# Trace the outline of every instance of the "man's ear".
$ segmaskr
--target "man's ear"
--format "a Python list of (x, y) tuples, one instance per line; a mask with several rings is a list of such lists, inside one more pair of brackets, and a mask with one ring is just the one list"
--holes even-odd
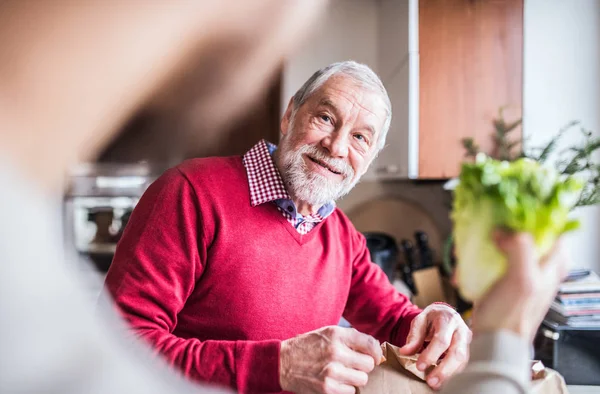
[(368, 170), (378, 156), (380, 152), (378, 148), (374, 148), (377, 149), (372, 155), (367, 166), (363, 169), (361, 175), (360, 173), (361, 178)]
[(290, 122), (291, 122), (291, 118), (293, 110), (293, 96), (290, 100), (286, 110), (282, 118), (280, 126), (281, 132), (282, 135), (286, 135), (288, 131)]

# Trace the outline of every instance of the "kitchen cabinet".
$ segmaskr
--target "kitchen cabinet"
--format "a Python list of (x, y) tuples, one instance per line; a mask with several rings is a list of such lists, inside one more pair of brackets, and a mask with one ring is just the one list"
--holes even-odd
[(465, 153), (459, 141), (465, 137), (473, 137), (486, 152), (492, 148), (493, 121), (500, 107), (507, 106), (506, 115), (511, 120), (521, 116), (523, 61), (523, 0), (422, 0), (419, 4), (419, 149), (418, 178), (448, 178), (458, 175), (460, 161)]
[(507, 120), (517, 119), (521, 114), (523, 43), (523, 0), (345, 0), (332, 3), (323, 19), (305, 45), (289, 58), (284, 69), (282, 110), (286, 107), (289, 99), (315, 70), (334, 62), (352, 59), (370, 66), (381, 78), (389, 94), (393, 109), (392, 123), (386, 142), (386, 146), (364, 176), (365, 180), (422, 179), (443, 179), (457, 176), (463, 156), (462, 137), (474, 137), (486, 152), (492, 147), (493, 120), (498, 114), (499, 107), (507, 106), (506, 114)]
[(379, 6), (378, 70), (392, 102), (393, 118), (386, 146), (367, 174), (367, 178), (380, 180), (399, 179), (442, 179), (457, 176), (464, 153), (460, 140), (466, 137), (473, 137), (485, 152), (492, 149), (493, 120), (501, 107), (506, 107), (505, 114), (510, 120), (521, 116), (523, 41), (523, 0), (411, 0), (407, 1), (381, 0)]

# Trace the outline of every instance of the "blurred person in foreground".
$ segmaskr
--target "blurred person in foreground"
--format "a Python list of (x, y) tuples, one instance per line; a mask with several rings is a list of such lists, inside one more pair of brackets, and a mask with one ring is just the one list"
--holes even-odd
[[(135, 111), (156, 95), (172, 105), (184, 105), (208, 127), (218, 127), (240, 112), (267, 84), (268, 80), (327, 3), (319, 0), (185, 1), (154, 2), (86, 0), (18, 1), (0, 1), (0, 185), (2, 192), (0, 213), (3, 223), (0, 235), (0, 393), (157, 393), (207, 391), (204, 387), (185, 384), (163, 365), (148, 367), (143, 360), (151, 357), (141, 348), (132, 351), (122, 348), (127, 342), (114, 335), (116, 319), (95, 317), (81, 278), (67, 268), (66, 260), (75, 256), (64, 256), (61, 222), (61, 200), (68, 168), (78, 162), (91, 160)], [(187, 135), (169, 135), (185, 142)]]
[(443, 393), (486, 394), (499, 393), (506, 394), (527, 393), (531, 377), (530, 356), (531, 345), (538, 329), (556, 293), (560, 282), (566, 275), (569, 263), (568, 258), (560, 240), (554, 246), (548, 255), (540, 259), (537, 255), (533, 238), (530, 234), (524, 233), (517, 234), (498, 231), (493, 235), (498, 248), (507, 258), (508, 265), (506, 274), (475, 304), (472, 321), (473, 339), (471, 346), (471, 359), (463, 372), (450, 379), (443, 389)]
[[(121, 123), (163, 86), (176, 86), (192, 74), (204, 81), (194, 94), (195, 109), (205, 121), (218, 125), (246, 104), (285, 54), (321, 6), (320, 2), (262, 1), (236, 3), (235, 8), (223, 1), (140, 5), (135, 1), (77, 3), (69, 1), (36, 2), (6, 1), (0, 3), (0, 178), (2, 189), (0, 248), (3, 257), (0, 282), (0, 393), (125, 393), (208, 392), (206, 387), (186, 384), (162, 364), (148, 365), (148, 354), (141, 348), (127, 349), (110, 316), (97, 320), (78, 276), (66, 268), (60, 228), (60, 208), (64, 174), (74, 162), (91, 158), (114, 134)], [(526, 382), (528, 344), (554, 293), (565, 261), (558, 249), (552, 253), (544, 264), (538, 265), (528, 236), (507, 236), (498, 240), (499, 247), (509, 255), (509, 272), (476, 307), (471, 360), (464, 373), (447, 383), (443, 393), (518, 393)], [(344, 380), (328, 373), (336, 372), (336, 363), (329, 363), (324, 370), (327, 392), (344, 392), (331, 382)]]

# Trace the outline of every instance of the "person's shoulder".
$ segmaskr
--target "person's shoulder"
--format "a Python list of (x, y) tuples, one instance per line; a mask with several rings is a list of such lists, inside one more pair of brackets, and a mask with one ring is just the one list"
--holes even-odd
[(325, 220), (331, 220), (332, 224), (333, 224), (342, 232), (346, 232), (349, 234), (353, 234), (357, 231), (350, 219), (346, 215), (339, 207), (336, 207), (329, 217)]
[(222, 189), (226, 184), (238, 184), (246, 177), (241, 156), (231, 156), (227, 157), (213, 157), (189, 159), (176, 166), (169, 168), (157, 179), (152, 184), (149, 189), (156, 191), (166, 189), (173, 191), (191, 188), (197, 194), (201, 191), (214, 191)]
[(215, 157), (195, 158), (186, 160), (176, 166), (178, 170), (186, 174), (190, 174), (223, 170), (232, 169), (236, 169), (242, 166), (242, 156), (213, 156)]
[(245, 176), (245, 172), (241, 156), (229, 156), (225, 157), (216, 157), (196, 158), (187, 160), (175, 167), (175, 170), (184, 176), (188, 181), (194, 185), (199, 184), (205, 184), (212, 181), (219, 180), (231, 180), (231, 179)]
[(325, 223), (329, 222), (327, 228), (331, 231), (330, 235), (334, 234), (334, 239), (338, 239), (344, 243), (349, 242), (349, 245), (352, 245), (352, 249), (358, 254), (366, 244), (364, 242), (364, 237), (362, 233), (358, 231), (352, 222), (340, 208), (336, 207), (329, 217), (327, 217)]
[(362, 243), (364, 236), (354, 225), (352, 221), (348, 217), (338, 206), (334, 211), (331, 216), (336, 215), (336, 220), (340, 229), (348, 234), (355, 242)]

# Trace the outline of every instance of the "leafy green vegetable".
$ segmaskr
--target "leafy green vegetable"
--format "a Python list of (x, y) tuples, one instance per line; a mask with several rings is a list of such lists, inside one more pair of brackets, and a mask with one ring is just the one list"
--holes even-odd
[(452, 215), (458, 261), (457, 270), (457, 278), (462, 297), (474, 301), (480, 298), (506, 271), (506, 259), (497, 249), (492, 240), (492, 232), (499, 227), (518, 232), (528, 232), (533, 235), (539, 256), (546, 255), (560, 234), (578, 228), (579, 222), (568, 218), (569, 211), (576, 205), (584, 183), (577, 178), (561, 176), (555, 169), (543, 166), (534, 160), (523, 158), (511, 162), (495, 160), (479, 153), (474, 163), (463, 163), (459, 183), (454, 192), (455, 196)]

